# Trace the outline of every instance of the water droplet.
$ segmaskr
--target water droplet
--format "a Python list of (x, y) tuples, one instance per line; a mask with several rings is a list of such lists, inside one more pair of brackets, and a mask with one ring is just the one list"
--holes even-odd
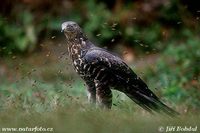
[(27, 72), (27, 75), (31, 75), (31, 72)]
[(139, 43), (139, 45), (143, 47), (144, 45), (145, 44)]
[(154, 48), (151, 50), (156, 51), (156, 49)]
[(100, 34), (95, 35), (98, 37), (102, 35)]
[(119, 24), (117, 23), (113, 23), (111, 27), (113, 27), (113, 28), (117, 26)]
[(63, 57), (63, 56), (62, 55), (57, 58), (60, 59)]
[(62, 71), (60, 70), (59, 69), (58, 74), (62, 74)]
[(55, 39), (56, 37), (57, 36), (52, 36), (51, 39)]
[(112, 42), (116, 41), (115, 40), (114, 37), (111, 41)]
[(35, 72), (36, 70), (37, 69), (32, 69), (32, 72)]
[(12, 56), (12, 59), (15, 60), (16, 58), (16, 56)]
[(106, 22), (102, 23), (105, 25), (108, 25), (108, 23)]
[(39, 45), (42, 47), (46, 46), (42, 43)]
[(133, 40), (137, 43), (141, 42), (138, 40), (137, 40)]
[(49, 51), (46, 55), (48, 58), (50, 56), (51, 52)]
[(19, 66), (23, 66), (25, 64), (21, 63), (20, 62)]

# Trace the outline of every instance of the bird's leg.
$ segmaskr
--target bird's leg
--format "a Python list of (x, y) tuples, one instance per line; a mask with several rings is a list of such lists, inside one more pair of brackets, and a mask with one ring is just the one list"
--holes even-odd
[(99, 106), (99, 107), (103, 108), (107, 108), (110, 109), (112, 105), (112, 93), (108, 85), (105, 85), (99, 82), (100, 81), (95, 81), (96, 92), (97, 102)]
[(95, 84), (92, 82), (86, 82), (87, 86), (87, 94), (89, 103), (95, 104), (96, 102), (96, 91)]

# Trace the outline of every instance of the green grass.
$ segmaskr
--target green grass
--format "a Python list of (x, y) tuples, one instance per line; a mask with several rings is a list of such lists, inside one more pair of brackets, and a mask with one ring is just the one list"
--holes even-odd
[(92, 108), (89, 106), (85, 106), (83, 107), (79, 106), (75, 103), (71, 103), (68, 107), (57, 108), (56, 110), (49, 112), (38, 113), (34, 111), (26, 112), (22, 110), (18, 110), (13, 108), (8, 110), (5, 112), (0, 112), (0, 127), (36, 127), (53, 128), (54, 132), (63, 133), (61, 132), (78, 133), (100, 133), (104, 132), (105, 133), (109, 133), (113, 132), (118, 133), (146, 132), (153, 133), (159, 132), (158, 130), (161, 126), (165, 128), (168, 126), (196, 126), (200, 124), (199, 119), (200, 115), (193, 115), (181, 116), (178, 118), (174, 118), (174, 119), (157, 115), (152, 115), (145, 113), (136, 112), (132, 111), (133, 112), (128, 112), (123, 109), (101, 110)]
[(198, 113), (194, 115), (189, 113), (187, 114), (182, 113), (181, 116), (173, 119), (166, 116), (158, 115), (152, 115), (147, 112), (143, 110), (124, 95), (115, 91), (114, 90), (113, 103), (116, 105), (110, 110), (102, 110), (94, 106), (87, 103), (87, 99), (85, 91), (85, 87), (82, 81), (78, 78), (69, 83), (65, 83), (60, 80), (53, 82), (42, 82), (39, 80), (35, 80), (33, 75), (33, 79), (25, 78), (17, 82), (10, 84), (12, 83), (5, 82), (1, 84), (1, 95), (0, 99), (1, 103), (0, 118), (0, 128), (10, 127), (19, 128), (33, 127), (53, 128), (54, 132), (60, 133), (64, 132), (73, 133), (113, 133), (111, 132), (120, 133), (145, 132), (154, 133), (158, 131), (161, 126), (165, 128), (168, 126), (194, 126), (198, 125), (200, 116)]

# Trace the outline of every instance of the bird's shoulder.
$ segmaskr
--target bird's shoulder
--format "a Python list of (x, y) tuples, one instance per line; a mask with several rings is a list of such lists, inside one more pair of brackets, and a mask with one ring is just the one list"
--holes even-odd
[(84, 57), (88, 64), (89, 63), (94, 64), (99, 66), (103, 66), (107, 68), (107, 69), (116, 74), (115, 72), (119, 73), (120, 74), (124, 73), (129, 74), (131, 73), (135, 75), (134, 73), (128, 65), (119, 57), (115, 54), (112, 53), (105, 49), (97, 47), (92, 47), (92, 48), (88, 50)]
[(105, 49), (98, 47), (95, 46), (95, 47), (90, 48), (87, 52), (84, 57), (88, 62), (92, 62), (97, 61), (102, 63), (103, 62), (109, 62), (113, 64), (116, 63), (124, 64), (123, 60), (115, 54)]

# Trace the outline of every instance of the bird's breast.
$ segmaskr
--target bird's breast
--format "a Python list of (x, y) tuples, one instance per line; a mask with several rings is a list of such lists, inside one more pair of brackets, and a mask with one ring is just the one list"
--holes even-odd
[(71, 61), (73, 61), (74, 70), (75, 68), (76, 72), (81, 73), (79, 72), (83, 71), (82, 67), (84, 66), (84, 62), (83, 59), (79, 58), (77, 58)]

